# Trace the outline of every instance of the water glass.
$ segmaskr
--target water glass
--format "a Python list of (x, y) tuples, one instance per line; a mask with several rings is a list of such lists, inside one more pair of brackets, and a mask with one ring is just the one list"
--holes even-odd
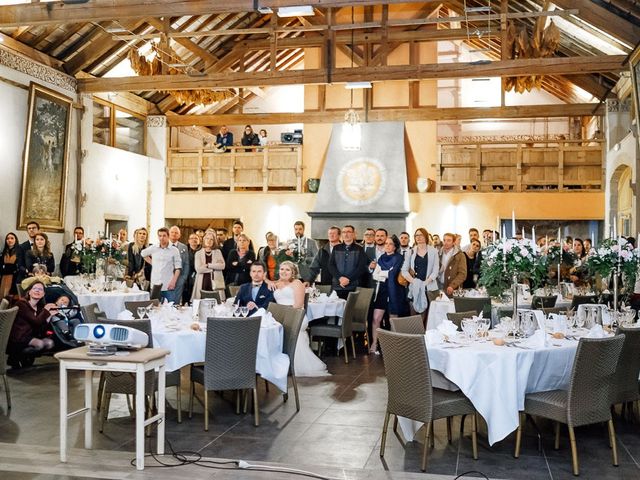
[(137, 306), (137, 314), (139, 319), (143, 319), (147, 313), (147, 308), (143, 306), (139, 306), (138, 308)]
[(232, 313), (233, 317), (238, 317), (240, 314), (240, 308), (239, 304), (235, 304), (233, 307), (233, 309)]
[(461, 323), (462, 329), (464, 333), (468, 338), (470, 340), (474, 340), (477, 334), (478, 330), (478, 324), (476, 320), (468, 318), (464, 318)]
[(575, 316), (575, 322), (576, 326), (578, 329), (582, 329), (584, 327), (586, 319), (586, 314), (581, 315), (577, 314)]
[(247, 317), (249, 310), (248, 306), (241, 306), (240, 309), (240, 313), (242, 317)]

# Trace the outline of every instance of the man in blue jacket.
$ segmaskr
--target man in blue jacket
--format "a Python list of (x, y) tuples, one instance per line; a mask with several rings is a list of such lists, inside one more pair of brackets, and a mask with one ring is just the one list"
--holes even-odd
[(275, 302), (273, 293), (264, 281), (266, 271), (266, 267), (263, 262), (257, 261), (251, 265), (250, 274), (252, 281), (241, 286), (236, 297), (236, 303), (240, 305), (249, 307), (249, 316), (260, 308), (266, 308), (270, 302)]

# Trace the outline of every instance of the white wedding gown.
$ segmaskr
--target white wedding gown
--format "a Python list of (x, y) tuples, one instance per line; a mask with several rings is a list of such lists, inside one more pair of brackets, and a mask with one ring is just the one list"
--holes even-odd
[[(307, 317), (305, 315), (301, 328), (296, 347), (295, 358), (295, 375), (299, 377), (317, 377), (330, 375), (325, 364), (314, 354), (309, 345), (309, 339), (307, 331), (308, 323)], [(292, 287), (288, 286), (274, 291), (274, 296), (276, 303), (284, 305), (294, 305), (294, 292)]]

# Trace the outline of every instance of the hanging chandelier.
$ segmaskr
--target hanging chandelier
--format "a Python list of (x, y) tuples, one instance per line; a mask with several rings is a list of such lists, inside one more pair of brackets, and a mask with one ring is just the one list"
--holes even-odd
[(345, 120), (342, 127), (341, 138), (342, 147), (344, 150), (355, 151), (360, 150), (362, 133), (361, 132), (361, 125), (359, 117), (355, 110), (351, 107), (345, 115)]

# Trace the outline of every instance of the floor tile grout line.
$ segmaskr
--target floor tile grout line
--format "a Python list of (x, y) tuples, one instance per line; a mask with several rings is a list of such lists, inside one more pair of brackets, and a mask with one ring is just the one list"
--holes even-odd
[(640, 468), (640, 465), (623, 441), (618, 438), (618, 443), (624, 448), (627, 453), (631, 458), (634, 464), (636, 464), (637, 467)]
[(208, 443), (207, 442), (204, 446), (197, 450), (198, 453), (212, 444), (235, 427), (242, 422), (242, 420), (238, 420), (237, 422), (228, 428), (222, 433), (217, 436), (212, 440)]
[(553, 476), (548, 459), (547, 455), (546, 454), (546, 450), (543, 445), (542, 447), (542, 451), (545, 462), (547, 466), (548, 472), (549, 470), (550, 479), (553, 480)]

